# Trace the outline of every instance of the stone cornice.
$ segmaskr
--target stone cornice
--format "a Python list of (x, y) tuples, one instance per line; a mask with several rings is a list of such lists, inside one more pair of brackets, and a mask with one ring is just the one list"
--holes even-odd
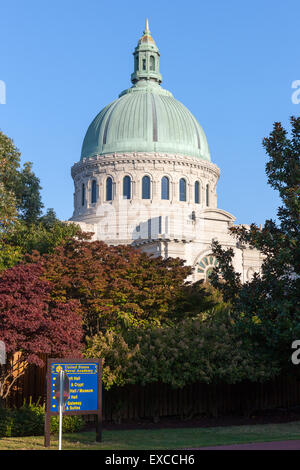
[(189, 167), (208, 172), (213, 174), (218, 178), (220, 174), (220, 170), (217, 165), (208, 161), (193, 157), (175, 154), (151, 153), (124, 153), (120, 154), (110, 154), (92, 157), (75, 163), (71, 169), (71, 173), (73, 178), (84, 171), (89, 170), (96, 170), (110, 166), (116, 167), (118, 165), (128, 165), (149, 164), (153, 165), (154, 169), (157, 164), (164, 164)]

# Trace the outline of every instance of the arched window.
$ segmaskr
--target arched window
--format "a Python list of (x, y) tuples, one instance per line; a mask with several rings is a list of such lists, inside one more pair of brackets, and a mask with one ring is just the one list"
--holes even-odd
[(209, 204), (209, 184), (207, 184), (206, 187), (206, 205), (208, 208)]
[(208, 280), (210, 275), (215, 267), (219, 264), (216, 258), (213, 254), (210, 254), (205, 256), (197, 263), (197, 272), (200, 273), (201, 277), (204, 276), (206, 280)]
[(110, 201), (113, 200), (113, 182), (111, 177), (108, 177), (106, 180), (106, 201)]
[(195, 184), (195, 203), (198, 204), (200, 203), (200, 185), (199, 181), (196, 181)]
[(82, 184), (81, 199), (82, 206), (86, 205), (85, 204), (85, 184)]
[(179, 200), (182, 201), (186, 201), (186, 180), (183, 178), (181, 178), (179, 182)]
[(150, 177), (148, 176), (144, 176), (142, 179), (142, 199), (150, 199), (150, 185), (151, 187)]
[(165, 176), (164, 176), (161, 181), (161, 199), (164, 200), (169, 200), (169, 178)]
[(97, 184), (96, 180), (93, 180), (92, 183), (91, 199), (91, 203), (96, 203), (97, 199)]
[(154, 71), (155, 69), (155, 60), (154, 56), (150, 56), (150, 71)]
[(126, 199), (131, 199), (131, 179), (128, 175), (123, 178), (123, 198)]

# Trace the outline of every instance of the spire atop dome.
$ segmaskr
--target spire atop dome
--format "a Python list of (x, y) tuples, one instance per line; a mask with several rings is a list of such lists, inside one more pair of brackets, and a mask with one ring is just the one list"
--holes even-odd
[(146, 21), (144, 33), (145, 34), (149, 33), (150, 35), (149, 25), (148, 18), (146, 18)]
[(131, 76), (131, 80), (133, 84), (144, 80), (148, 80), (156, 82), (160, 84), (162, 80), (161, 74), (159, 72), (159, 58), (160, 54), (158, 49), (150, 33), (149, 26), (148, 17), (146, 20), (145, 29), (143, 33), (143, 36), (139, 39), (138, 44), (133, 53), (134, 57), (134, 72)]

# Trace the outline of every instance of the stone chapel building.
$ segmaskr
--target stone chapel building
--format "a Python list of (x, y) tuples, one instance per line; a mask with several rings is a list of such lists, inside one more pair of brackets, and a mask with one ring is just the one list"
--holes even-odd
[(167, 90), (161, 87), (162, 77), (159, 71), (160, 53), (151, 35), (147, 20), (145, 30), (134, 51), (134, 70), (131, 76), (132, 87), (121, 92), (118, 98), (100, 111), (88, 128), (83, 143), (80, 161), (74, 164), (71, 171), (75, 186), (74, 199), (74, 212), (70, 221), (78, 223), (84, 231), (94, 232), (93, 239), (102, 240), (109, 244), (131, 244), (150, 254), (166, 257), (179, 257), (194, 267), (192, 280), (206, 279), (216, 262), (211, 252), (211, 241), (216, 238), (224, 247), (232, 247), (234, 251), (234, 267), (242, 276), (242, 282), (250, 280), (255, 271), (259, 271), (263, 256), (256, 250), (238, 245), (234, 237), (228, 233), (228, 228), (234, 224), (235, 216), (217, 206), (217, 184), (221, 170), (211, 160), (208, 144), (204, 131), (192, 113)]

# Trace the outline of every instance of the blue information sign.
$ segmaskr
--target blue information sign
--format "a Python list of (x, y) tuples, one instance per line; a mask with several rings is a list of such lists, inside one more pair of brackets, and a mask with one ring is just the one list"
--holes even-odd
[(78, 412), (83, 411), (98, 411), (98, 404), (99, 364), (94, 362), (65, 362), (53, 362), (51, 365), (50, 375), (51, 389), (51, 398), (50, 402), (51, 412), (58, 412), (58, 403), (55, 397), (55, 383), (57, 379), (59, 371), (62, 370), (67, 373), (70, 383), (70, 394), (65, 406), (65, 412), (74, 411)]

